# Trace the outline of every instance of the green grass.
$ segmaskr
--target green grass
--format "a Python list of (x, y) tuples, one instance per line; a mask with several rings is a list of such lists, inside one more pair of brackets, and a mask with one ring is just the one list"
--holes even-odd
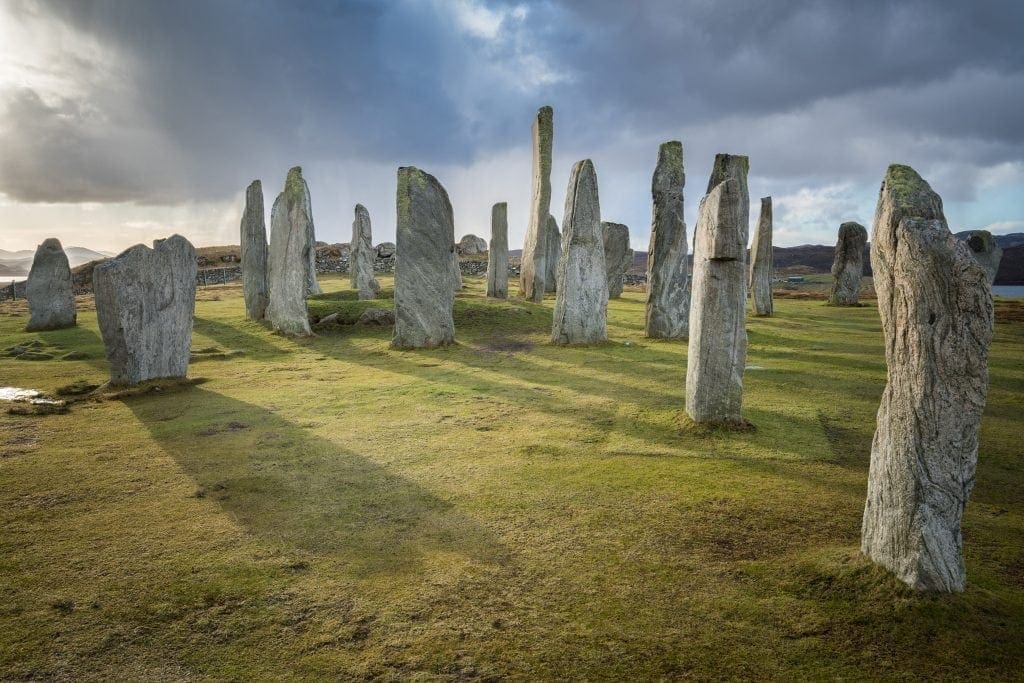
[[(869, 451), (885, 369), (876, 307), (837, 310), (817, 301), (777, 300), (775, 318), (748, 318), (750, 370), (745, 375), (745, 413), (756, 431), (695, 431), (682, 421), (686, 344), (644, 340), (642, 295), (631, 291), (609, 306), (610, 343), (585, 349), (549, 346), (552, 302), (486, 301), (479, 278), (466, 277), (469, 288), (456, 299), (457, 347), (431, 351), (391, 351), (389, 329), (343, 325), (306, 340), (287, 339), (245, 320), (237, 286), (205, 288), (197, 305), (193, 347), (203, 352), (189, 372), (203, 383), (117, 400), (76, 403), (67, 415), (0, 418), (0, 679), (358, 679), (405, 680), (762, 678), (1014, 678), (1024, 669), (1024, 500), (1020, 439), (1024, 429), (1024, 322), (997, 322), (976, 486), (964, 523), (969, 587), (963, 595), (915, 595), (857, 555)], [(38, 338), (56, 359), (33, 362), (0, 358), (0, 383), (51, 391), (76, 381), (101, 383), (107, 376), (93, 310), (80, 310), (78, 329), (24, 334), (24, 309), (1, 304), (0, 348)], [(356, 302), (344, 278), (328, 277), (310, 312), (353, 320), (370, 302)], [(60, 360), (70, 350), (86, 357)]]

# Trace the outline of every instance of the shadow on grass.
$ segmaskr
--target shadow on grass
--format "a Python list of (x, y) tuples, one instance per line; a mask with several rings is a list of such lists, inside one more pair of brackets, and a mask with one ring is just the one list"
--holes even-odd
[(220, 321), (207, 318), (195, 317), (193, 325), (193, 332), (210, 338), (226, 349), (240, 349), (252, 354), (264, 356), (276, 356), (286, 354), (290, 352), (276, 345), (269, 340), (251, 332), (241, 329), (240, 325), (244, 324), (257, 326), (261, 323), (246, 321), (242, 321), (237, 325), (230, 325)]

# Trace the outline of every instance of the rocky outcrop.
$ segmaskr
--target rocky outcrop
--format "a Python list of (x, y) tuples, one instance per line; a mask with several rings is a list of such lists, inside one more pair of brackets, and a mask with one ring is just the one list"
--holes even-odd
[(243, 290), (247, 318), (254, 320), (263, 320), (269, 300), (269, 288), (267, 268), (268, 258), (268, 250), (264, 212), (264, 201), (261, 180), (254, 180), (247, 188), (245, 206), (240, 225), (240, 243)]
[(600, 212), (597, 178), (592, 162), (588, 159), (576, 163), (572, 169), (567, 192), (563, 223), (562, 250), (558, 271), (558, 288), (553, 317), (552, 340), (555, 344), (589, 344), (607, 340), (607, 312), (608, 290)]
[(477, 255), (486, 253), (488, 249), (488, 244), (486, 240), (472, 234), (467, 234), (460, 239), (457, 246), (457, 252), (461, 255)]
[(491, 216), (491, 238), (488, 253), (486, 296), (504, 299), (508, 297), (508, 266), (509, 260), (508, 247), (507, 202), (493, 204)]
[(194, 247), (183, 236), (175, 235), (167, 239), (155, 241), (153, 249), (140, 244), (97, 266), (93, 273), (97, 319), (106, 350), (111, 384), (130, 385), (152, 379), (185, 377), (189, 363), (195, 299), (197, 265)]
[(520, 268), (520, 288), (523, 298), (537, 302), (542, 301), (545, 289), (548, 225), (547, 218), (550, 213), (551, 188), (550, 177), (552, 161), (553, 123), (553, 110), (549, 105), (539, 108), (532, 127), (533, 155), (532, 171), (533, 175), (529, 222), (525, 239)]
[(986, 230), (978, 230), (972, 232), (966, 239), (971, 255), (986, 272), (990, 285), (994, 283), (1003, 254), (1003, 249), (998, 245), (990, 232)]
[(547, 244), (545, 263), (546, 267), (545, 282), (545, 292), (557, 292), (557, 270), (561, 252), (561, 234), (559, 230), (557, 222), (554, 216), (549, 214), (547, 221), (547, 232), (546, 236)]
[(602, 222), (603, 245), (608, 286), (608, 298), (619, 298), (622, 294), (624, 282), (623, 277), (633, 261), (633, 252), (630, 247), (628, 226), (622, 224), (607, 222)]
[(380, 286), (374, 276), (374, 267), (375, 253), (372, 242), (372, 235), (370, 217), (366, 208), (360, 204), (356, 204), (354, 211), (355, 216), (352, 227), (349, 268), (351, 287), (357, 291), (359, 300), (368, 300), (377, 298), (380, 291)]
[(395, 327), (391, 345), (395, 348), (430, 348), (454, 343), (453, 300), (454, 218), (447, 192), (434, 177), (414, 167), (400, 167), (398, 171), (397, 210), (397, 243), (402, 255), (397, 260), (395, 272)]
[(685, 181), (682, 144), (678, 141), (670, 141), (660, 145), (657, 164), (652, 179), (653, 208), (647, 267), (647, 291), (645, 335), (652, 338), (687, 338), (689, 326), (690, 286), (688, 259), (687, 230), (684, 220), (683, 192)]
[(867, 240), (867, 231), (863, 226), (855, 222), (847, 222), (840, 225), (832, 269), (833, 283), (829, 298), (829, 303), (838, 306), (859, 306), (859, 297), (863, 268), (863, 257)]
[(387, 242), (379, 243), (376, 248), (377, 257), (383, 259), (396, 257), (397, 247), (394, 243)]
[(862, 525), (862, 552), (915, 590), (962, 591), (966, 583), (960, 523), (974, 482), (980, 418), (985, 405), (988, 385), (987, 357), (993, 330), (993, 302), (988, 277), (966, 246), (949, 232), (939, 195), (909, 166), (894, 165), (889, 167), (881, 188), (871, 242), (874, 282), (885, 343), (888, 378), (877, 416), (877, 427), (872, 445), (867, 496)]
[(750, 250), (750, 256), (751, 260), (749, 282), (750, 296), (755, 316), (771, 316), (773, 312), (772, 289), (772, 232), (773, 228), (772, 219), (772, 197), (763, 197), (761, 201), (761, 208), (758, 226)]
[(48, 238), (37, 247), (25, 287), (25, 292), (28, 302), (30, 317), (25, 331), (34, 331), (58, 329), (76, 326), (77, 319), (72, 276), (68, 259), (59, 240), (55, 238)]
[(701, 423), (740, 424), (747, 340), (745, 318), (747, 281), (746, 248), (748, 235), (749, 201), (747, 186), (748, 160), (745, 156), (717, 154), (707, 193), (701, 201), (695, 233), (694, 256), (686, 383), (686, 410), (692, 420)]
[(271, 220), (271, 238), (269, 251), (270, 297), (266, 312), (266, 317), (275, 331), (291, 335), (304, 336), (312, 334), (309, 324), (305, 296), (310, 282), (309, 275), (310, 251), (314, 246), (309, 242), (307, 205), (308, 193), (296, 168), (289, 173), (284, 192), (279, 194), (272, 207)]

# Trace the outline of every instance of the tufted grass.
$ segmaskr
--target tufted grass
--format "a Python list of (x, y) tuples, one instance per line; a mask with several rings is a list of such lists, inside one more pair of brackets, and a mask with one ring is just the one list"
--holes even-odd
[[(750, 344), (744, 413), (757, 429), (748, 432), (694, 431), (681, 418), (686, 345), (644, 340), (642, 294), (630, 291), (610, 306), (610, 343), (585, 349), (548, 346), (552, 304), (486, 301), (481, 278), (465, 277), (468, 287), (456, 300), (457, 348), (399, 353), (388, 348), (390, 329), (345, 325), (303, 341), (279, 337), (244, 319), (240, 289), (233, 285), (204, 288), (197, 304), (191, 375), (203, 381), (116, 400), (77, 402), (67, 415), (0, 417), (0, 679), (410, 680), (765, 678), (1012, 678), (1024, 670), (1024, 464), (1024, 321), (997, 323), (977, 482), (964, 525), (970, 587), (962, 596), (916, 596), (857, 555), (873, 421), (886, 375), (876, 308), (835, 309), (816, 301), (776, 300), (776, 318), (748, 318)], [(24, 305), (1, 303), (0, 348), (38, 338), (54, 357), (77, 350), (84, 358), (32, 362), (0, 358), (0, 383), (52, 391), (75, 382), (102, 383), (107, 375), (93, 310), (82, 310), (76, 330), (24, 334)], [(311, 314), (353, 320), (370, 302), (356, 302), (345, 277), (324, 278), (325, 295), (310, 300)]]

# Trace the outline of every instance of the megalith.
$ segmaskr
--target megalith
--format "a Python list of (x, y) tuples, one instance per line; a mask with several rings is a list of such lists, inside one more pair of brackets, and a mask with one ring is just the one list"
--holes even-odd
[(30, 318), (25, 331), (51, 330), (76, 326), (76, 311), (73, 281), (68, 259), (59, 240), (55, 238), (48, 238), (37, 247), (26, 283), (26, 295), (28, 302)]
[(862, 552), (916, 590), (963, 591), (965, 583), (961, 521), (974, 482), (980, 418), (985, 405), (988, 385), (987, 357), (993, 330), (993, 301), (987, 274), (971, 255), (969, 247), (949, 232), (940, 196), (909, 166), (891, 165), (881, 186), (871, 241), (871, 260), (885, 345), (888, 378), (877, 415), (877, 426), (872, 445), (867, 496), (862, 525)]
[(300, 175), (293, 169), (289, 173), (284, 191), (278, 195), (273, 205), (271, 215), (271, 236), (269, 252), (270, 296), (265, 315), (274, 330), (290, 335), (307, 336), (312, 334), (309, 324), (307, 306), (305, 298), (309, 283), (309, 251), (311, 247), (308, 236), (308, 195)]
[(757, 230), (754, 235), (750, 251), (751, 258), (749, 281), (750, 296), (755, 316), (771, 316), (773, 312), (772, 287), (773, 254), (772, 235), (772, 197), (763, 197), (761, 201), (760, 215)]
[(370, 216), (367, 209), (362, 204), (356, 204), (354, 212), (355, 216), (352, 226), (352, 237), (350, 249), (349, 264), (350, 283), (353, 289), (357, 290), (359, 300), (370, 300), (378, 297), (380, 290), (380, 286), (375, 277), (374, 272), (375, 251), (373, 246)]
[(1003, 249), (998, 245), (990, 232), (986, 230), (976, 230), (969, 235), (966, 242), (973, 257), (985, 271), (990, 284), (994, 284), (996, 278), (1003, 253)]
[(553, 215), (549, 214), (547, 218), (547, 248), (545, 262), (546, 267), (545, 282), (545, 292), (557, 292), (557, 270), (561, 252), (561, 234), (558, 227), (557, 221)]
[(528, 225), (521, 259), (520, 276), (520, 288), (523, 298), (537, 302), (542, 301), (545, 290), (548, 227), (551, 193), (550, 175), (552, 162), (553, 122), (553, 109), (549, 106), (544, 106), (538, 110), (532, 126), (533, 159), (532, 164), (532, 190)]
[(747, 178), (749, 164), (747, 156), (717, 154), (706, 196), (701, 200), (695, 232), (694, 255), (686, 382), (686, 410), (692, 420), (704, 423), (740, 424), (747, 340), (745, 321), (747, 280), (746, 253), (749, 213)]
[(96, 266), (93, 275), (97, 319), (105, 347), (112, 385), (130, 385), (152, 379), (185, 377), (188, 369), (195, 302), (197, 266), (195, 250), (190, 242), (179, 234), (156, 242), (152, 248), (139, 244)]
[(552, 340), (555, 344), (589, 344), (607, 340), (607, 312), (608, 288), (600, 213), (597, 177), (591, 159), (576, 162), (572, 170), (567, 191), (562, 229), (562, 249), (558, 271), (558, 287), (553, 317)]
[(660, 144), (657, 163), (652, 178), (653, 211), (648, 255), (645, 335), (651, 338), (686, 339), (688, 335), (690, 304), (690, 282), (688, 260), (687, 228), (684, 219), (683, 191), (685, 183), (682, 143), (678, 141), (670, 141)]
[(476, 255), (485, 253), (488, 249), (488, 243), (484, 239), (472, 234), (468, 234), (460, 238), (457, 247), (459, 255)]
[(452, 208), (447, 192), (436, 178), (414, 167), (400, 167), (398, 171), (397, 196), (397, 250), (400, 255), (395, 265), (395, 326), (391, 346), (395, 348), (430, 348), (454, 343), (452, 267), (454, 244), (454, 221)]
[(240, 234), (241, 265), (244, 297), (247, 318), (260, 321), (264, 318), (269, 299), (269, 285), (267, 268), (268, 254), (263, 194), (261, 180), (254, 180), (247, 188), (245, 206), (241, 221)]
[(868, 235), (865, 227), (855, 222), (845, 222), (840, 226), (832, 269), (833, 283), (829, 297), (829, 304), (837, 306), (859, 306), (859, 295), (863, 269), (863, 256)]
[(501, 202), (493, 205), (491, 215), (491, 237), (488, 251), (487, 282), (486, 296), (504, 299), (508, 297), (508, 271), (509, 259), (508, 246), (507, 203)]
[(609, 222), (602, 222), (603, 245), (605, 258), (609, 298), (619, 298), (623, 292), (625, 274), (632, 264), (633, 258), (633, 252), (630, 246), (628, 226), (622, 224)]
[(303, 231), (306, 245), (302, 255), (305, 261), (305, 295), (314, 295), (322, 293), (317, 279), (316, 260), (316, 239), (311, 204), (310, 192), (303, 176), (301, 167), (297, 166), (290, 169), (287, 174), (285, 192), (288, 196), (289, 207), (288, 212), (289, 220), (297, 222)]

